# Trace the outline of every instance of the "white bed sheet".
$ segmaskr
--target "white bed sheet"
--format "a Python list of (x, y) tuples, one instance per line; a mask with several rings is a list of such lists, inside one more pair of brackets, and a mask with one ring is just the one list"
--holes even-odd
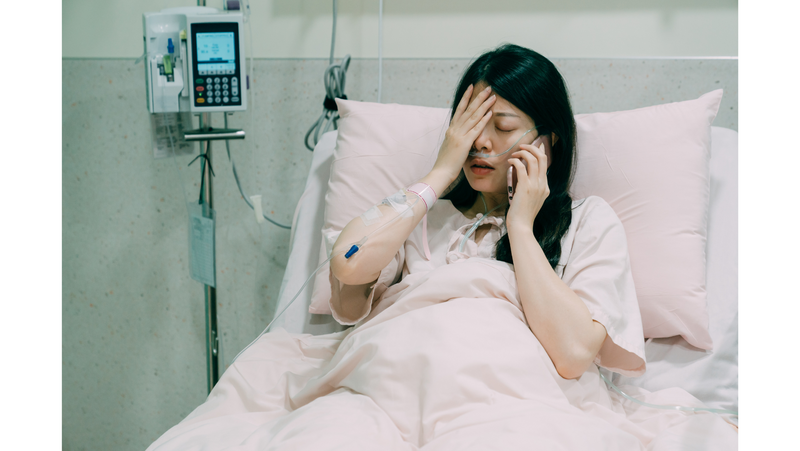
[[(737, 131), (712, 126), (711, 173), (711, 188), (707, 250), (707, 284), (710, 333), (714, 342), (714, 351), (704, 351), (693, 347), (680, 337), (648, 340), (646, 345), (647, 373), (639, 378), (627, 378), (615, 374), (613, 381), (619, 385), (635, 385), (652, 392), (678, 385), (713, 408), (738, 410), (738, 138)], [(277, 313), (285, 308), (307, 280), (318, 264), (325, 195), (337, 135), (335, 131), (324, 134), (315, 149), (308, 180), (295, 214), (290, 256), (279, 295)], [(312, 287), (310, 282), (296, 300), (276, 322), (273, 328), (280, 326), (292, 333), (309, 333), (317, 335), (335, 332), (345, 329), (329, 315), (315, 315), (308, 312)]]

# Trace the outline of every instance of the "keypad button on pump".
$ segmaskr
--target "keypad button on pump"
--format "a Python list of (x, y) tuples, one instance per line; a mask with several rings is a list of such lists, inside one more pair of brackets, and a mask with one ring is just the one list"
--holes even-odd
[(208, 100), (209, 105), (210, 104), (214, 103), (214, 98), (212, 97), (208, 97), (207, 102)]
[(220, 90), (221, 88), (220, 84), (216, 83), (215, 86), (214, 84), (215, 90)]
[(223, 96), (228, 96), (229, 92), (227, 90), (223, 90), (222, 93)]
[(214, 80), (215, 83), (220, 83), (220, 79), (219, 77), (215, 77)]
[(218, 90), (214, 92), (214, 95), (218, 97), (221, 95), (221, 91)]
[(234, 96), (237, 96), (238, 94), (238, 89), (235, 87), (234, 86), (231, 90), (231, 94)]
[(197, 103), (201, 104), (205, 102), (205, 99), (201, 98), (199, 98), (195, 101), (197, 101)]
[(229, 85), (228, 87), (228, 84), (222, 84), (222, 89), (228, 89)]
[(195, 84), (201, 84), (205, 81), (201, 78), (199, 78), (195, 80)]
[(215, 97), (215, 102), (217, 103), (221, 103), (221, 98), (219, 97)]
[(200, 92), (204, 91), (204, 87), (202, 86), (197, 86), (196, 89), (196, 91)]
[(207, 84), (211, 84), (213, 82), (212, 78), (209, 77), (205, 79)]
[(228, 77), (222, 77), (222, 81), (223, 83), (227, 83), (228, 81)]
[(231, 80), (231, 84), (234, 85), (238, 85), (238, 81), (237, 77), (232, 77)]
[(235, 96), (231, 98), (231, 101), (234, 102), (239, 102), (239, 97)]
[(229, 102), (229, 98), (227, 97), (223, 97), (223, 103), (227, 103)]

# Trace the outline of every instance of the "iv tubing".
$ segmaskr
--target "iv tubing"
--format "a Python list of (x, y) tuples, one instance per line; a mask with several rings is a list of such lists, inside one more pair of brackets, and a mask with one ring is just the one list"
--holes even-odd
[[(460, 244), (458, 251), (463, 252), (464, 247), (469, 238), (476, 230), (479, 226), (482, 221), (491, 213), (501, 207), (502, 207), (508, 204), (500, 204), (495, 207), (491, 210), (487, 212), (479, 218), (477, 220), (465, 235)], [(482, 193), (480, 193), (482, 198), (483, 199)], [(486, 205), (485, 200), (484, 201), (484, 205)]]
[(634, 398), (623, 392), (600, 372), (599, 373), (604, 382), (627, 399), (642, 405), (653, 408), (670, 410), (687, 411), (695, 412), (704, 411), (720, 414), (730, 414), (738, 417), (738, 412), (729, 410), (707, 408), (691, 407), (668, 405), (659, 405), (647, 403)]
[[(400, 218), (405, 216), (405, 212), (397, 215), (390, 221), (384, 224), (368, 234), (358, 241), (347, 245), (344, 248), (337, 251), (332, 251), (331, 256), (314, 270), (288, 304), (280, 311), (260, 334), (252, 342), (236, 355), (231, 363), (235, 362), (237, 358), (259, 340), (264, 334), (268, 332), (271, 326), (296, 300), (319, 270), (322, 268), (335, 257), (342, 254), (352, 252), (352, 255), (359, 251), (367, 241), (369, 237), (382, 230), (395, 222)], [(413, 209), (421, 199), (418, 195), (414, 195), (415, 200), (408, 208), (413, 211)], [(352, 251), (354, 246), (356, 251)]]
[[(184, 199), (184, 203), (189, 213), (189, 203), (188, 198), (185, 187), (177, 162), (176, 154), (174, 150), (174, 142), (172, 133), (171, 128), (169, 125), (169, 118), (168, 113), (162, 113), (162, 117), (167, 128), (167, 132), (170, 139), (170, 143), (172, 158), (176, 172), (178, 175), (178, 180), (181, 187)], [(164, 99), (163, 95), (161, 99), (162, 105), (162, 110), (165, 109)], [(180, 112), (176, 117), (180, 120)]]
[[(230, 151), (229, 140), (225, 140), (227, 154), (232, 165), (234, 177), (241, 195), (244, 199), (247, 204), (251, 209), (255, 209), (248, 196), (244, 192), (241, 186), (232, 156)], [(284, 225), (279, 223), (268, 217), (262, 213), (263, 217), (275, 225), (285, 229), (291, 229), (291, 226)], [(227, 113), (223, 113), (224, 117), (224, 125), (227, 129)]]

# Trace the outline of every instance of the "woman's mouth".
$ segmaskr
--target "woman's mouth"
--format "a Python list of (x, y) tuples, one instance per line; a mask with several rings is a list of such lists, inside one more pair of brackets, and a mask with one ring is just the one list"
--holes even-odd
[(490, 173), (496, 169), (484, 161), (476, 160), (470, 167), (472, 172), (476, 175), (486, 175)]

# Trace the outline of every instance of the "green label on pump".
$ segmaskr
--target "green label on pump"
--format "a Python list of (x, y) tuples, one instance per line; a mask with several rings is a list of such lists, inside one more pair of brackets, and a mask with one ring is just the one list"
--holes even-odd
[(171, 75), (173, 72), (171, 57), (169, 55), (165, 55), (163, 58), (164, 71), (165, 75)]
[(199, 78), (195, 80), (196, 84), (203, 84), (204, 82), (205, 81), (201, 78)]

